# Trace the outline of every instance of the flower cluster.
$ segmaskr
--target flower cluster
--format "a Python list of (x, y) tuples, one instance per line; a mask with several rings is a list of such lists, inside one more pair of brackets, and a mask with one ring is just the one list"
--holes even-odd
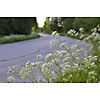
[[(67, 82), (69, 83), (76, 82), (74, 83), (79, 82), (86, 82), (90, 83), (95, 82), (100, 82), (100, 74), (99, 76), (100, 70), (100, 66), (99, 64), (100, 60), (97, 56), (93, 56), (92, 53), (91, 48), (90, 50), (90, 45), (85, 43), (80, 46), (79, 44), (72, 45), (71, 47), (67, 45), (70, 45), (66, 42), (62, 42), (59, 38), (59, 33), (56, 32), (56, 31), (52, 33), (52, 37), (56, 40), (56, 44), (58, 43), (57, 41), (61, 41), (60, 42), (59, 50), (52, 50), (54, 51), (50, 53), (45, 56), (44, 59), (43, 59), (42, 55), (38, 55), (37, 58), (38, 61), (36, 62), (32, 62), (28, 61), (24, 67), (17, 68), (17, 66), (15, 66), (9, 67), (9, 69), (8, 73), (12, 74), (13, 75), (8, 77), (8, 82), (12, 82), (16, 80), (15, 79), (16, 77), (20, 79), (23, 82), (31, 82), (35, 83), (46, 82)], [(77, 34), (76, 31), (72, 30), (71, 29), (68, 33), (68, 34), (72, 34), (75, 33), (75, 35)], [(55, 46), (54, 40), (49, 44)], [(40, 73), (38, 77), (36, 74), (36, 72), (37, 70), (39, 74)], [(93, 33), (92, 36), (96, 36), (98, 35)], [(80, 29), (81, 32), (83, 32), (83, 29)], [(81, 36), (82, 39), (85, 36)], [(87, 46), (89, 50), (86, 50)]]
[(66, 34), (73, 35), (77, 32), (73, 29), (71, 29), (67, 32), (68, 33)]

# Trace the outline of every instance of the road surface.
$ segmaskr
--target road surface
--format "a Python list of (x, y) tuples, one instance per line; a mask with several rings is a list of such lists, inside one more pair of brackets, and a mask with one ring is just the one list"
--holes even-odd
[[(51, 48), (50, 49), (49, 44), (52, 39), (50, 35), (43, 35), (40, 33), (38, 33), (42, 36), (40, 38), (29, 40), (19, 42), (6, 44), (0, 45), (0, 81), (7, 82), (7, 77), (8, 77), (7, 73), (8, 69), (8, 66), (12, 66), (16, 65), (20, 66), (24, 66), (27, 61), (35, 61), (36, 59), (36, 55), (38, 54), (42, 54), (44, 56), (49, 53), (52, 52), (53, 48)], [(66, 37), (61, 36), (60, 38), (61, 40), (69, 42), (71, 45), (75, 43), (78, 40), (74, 39), (73, 39)], [(82, 42), (84, 41), (80, 41), (80, 44), (84, 43)]]

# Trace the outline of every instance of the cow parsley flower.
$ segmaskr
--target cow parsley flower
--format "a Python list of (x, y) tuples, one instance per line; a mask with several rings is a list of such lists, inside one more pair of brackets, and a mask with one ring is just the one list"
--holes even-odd
[(8, 82), (11, 83), (11, 82), (16, 80), (15, 79), (13, 76), (9, 76), (8, 78)]
[(80, 28), (79, 30), (81, 34), (82, 33), (84, 32), (84, 28)]
[(66, 48), (68, 43), (66, 42), (64, 42), (60, 44), (60, 48), (63, 49), (65, 49)]
[(57, 32), (58, 31), (54, 31), (52, 34), (52, 36), (56, 36), (55, 35)]
[(41, 60), (43, 58), (42, 55), (37, 55), (37, 60)]
[(45, 60), (46, 64), (47, 63), (50, 61), (50, 57), (52, 57), (52, 56), (51, 52), (50, 54), (46, 55)]
[(92, 68), (95, 64), (95, 62), (92, 62), (91, 64)]
[(50, 47), (52, 47), (57, 46), (58, 42), (57, 44), (57, 40), (52, 40), (50, 43)]

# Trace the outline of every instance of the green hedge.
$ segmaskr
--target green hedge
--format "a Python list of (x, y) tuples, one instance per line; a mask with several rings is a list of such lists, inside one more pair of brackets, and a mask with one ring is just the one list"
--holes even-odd
[(32, 35), (15, 35), (5, 36), (1, 38), (0, 39), (0, 44), (12, 43), (15, 42), (27, 40), (32, 39), (39, 38), (40, 36), (41, 35), (34, 34)]
[(0, 36), (8, 35), (13, 34), (22, 34), (26, 35), (30, 34), (32, 30), (32, 26), (35, 26), (37, 29), (37, 25), (36, 18), (37, 17), (29, 18), (25, 17), (27, 18), (0, 18)]

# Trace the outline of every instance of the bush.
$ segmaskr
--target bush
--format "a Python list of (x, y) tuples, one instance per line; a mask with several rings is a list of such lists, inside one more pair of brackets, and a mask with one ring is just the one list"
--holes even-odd
[(21, 41), (32, 39), (34, 39), (40, 37), (39, 35), (35, 34), (31, 35), (15, 35), (5, 36), (1, 38), (0, 39), (0, 44), (11, 43)]
[(1, 36), (15, 34), (22, 34), (26, 35), (31, 34), (32, 28), (32, 26), (36, 26), (34, 27), (37, 28), (37, 24), (36, 19), (35, 17), (31, 18), (0, 18), (0, 34)]

